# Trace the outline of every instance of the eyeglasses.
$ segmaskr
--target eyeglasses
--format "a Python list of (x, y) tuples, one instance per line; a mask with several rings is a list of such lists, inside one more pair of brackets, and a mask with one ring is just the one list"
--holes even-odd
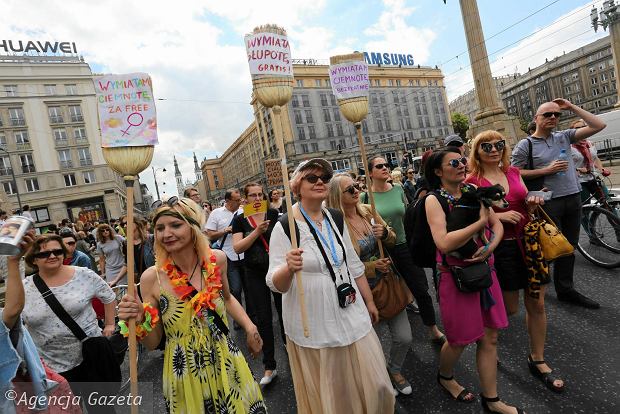
[(343, 195), (345, 193), (350, 193), (348, 194), (353, 195), (357, 192), (360, 192), (361, 190), (360, 186), (357, 184), (353, 184), (349, 186), (343, 191)]
[(550, 118), (553, 116), (555, 116), (556, 119), (559, 119), (561, 115), (561, 112), (544, 112), (546, 113), (539, 114), (537, 115), (541, 115), (546, 118)]
[(375, 163), (374, 168), (380, 170), (384, 168), (389, 168), (389, 164), (387, 163), (379, 163), (381, 164), (376, 164)]
[(62, 249), (53, 249), (55, 250), (43, 251), (39, 252), (35, 254), (34, 255), (35, 258), (40, 259), (45, 259), (49, 258), (52, 254), (56, 257), (59, 257), (64, 256), (64, 250)]
[(458, 168), (459, 166), (459, 164), (467, 165), (467, 158), (465, 157), (463, 157), (459, 159), (453, 159), (451, 160), (446, 164), (454, 168)]
[(506, 146), (505, 140), (500, 140), (500, 141), (493, 143), (488, 142), (482, 143), (481, 142), (480, 147), (484, 152), (489, 153), (491, 153), (493, 149), (493, 146), (498, 152), (502, 152), (505, 148), (505, 144)]
[(328, 174), (322, 175), (323, 176), (318, 176), (314, 174), (310, 174), (305, 177), (305, 178), (309, 183), (313, 184), (317, 183), (320, 178), (322, 182), (322, 183), (327, 184), (331, 180), (332, 176)]
[(66, 245), (71, 246), (75, 245), (77, 243), (74, 241), (68, 241), (70, 242), (65, 242)]

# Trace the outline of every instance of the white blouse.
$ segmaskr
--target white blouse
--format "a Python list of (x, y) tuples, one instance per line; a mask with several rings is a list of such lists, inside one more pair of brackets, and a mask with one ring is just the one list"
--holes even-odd
[[(348, 267), (351, 277), (351, 283), (357, 292), (356, 302), (344, 308), (339, 307), (335, 285), (314, 238), (306, 222), (297, 220), (300, 234), (299, 246), (303, 249), (302, 257), (303, 261), (302, 278), (306, 310), (308, 316), (309, 338), (304, 337), (301, 319), (301, 312), (297, 294), (297, 283), (295, 277), (288, 292), (282, 292), (283, 321), (286, 334), (296, 345), (312, 348), (321, 348), (347, 346), (364, 337), (372, 327), (369, 315), (354, 278), (364, 277), (364, 265), (357, 255), (351, 242), (346, 225), (344, 228), (344, 235), (340, 236), (345, 247)], [(273, 273), (282, 266), (286, 266), (286, 254), (292, 247), (289, 239), (284, 232), (281, 223), (276, 223), (270, 239), (269, 259), (269, 269), (265, 279), (267, 284), (274, 292), (279, 292), (273, 283)], [(333, 233), (338, 260), (342, 262), (340, 269), (345, 282), (349, 282), (346, 266), (343, 260), (342, 250)], [(326, 254), (336, 272), (336, 280), (338, 284), (342, 283), (330, 253), (329, 246), (323, 246)], [(329, 240), (327, 225), (324, 220), (321, 230), (326, 240)]]

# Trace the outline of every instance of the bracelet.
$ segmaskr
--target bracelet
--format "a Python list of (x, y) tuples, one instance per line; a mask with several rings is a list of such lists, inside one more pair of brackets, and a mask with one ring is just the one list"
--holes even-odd
[[(138, 340), (141, 340), (149, 334), (152, 330), (159, 320), (159, 314), (157, 309), (150, 305), (150, 303), (143, 303), (144, 314), (144, 321), (140, 325), (136, 325), (136, 336)], [(129, 337), (129, 331), (125, 320), (121, 320), (117, 323), (120, 328), (120, 333), (125, 337)]]

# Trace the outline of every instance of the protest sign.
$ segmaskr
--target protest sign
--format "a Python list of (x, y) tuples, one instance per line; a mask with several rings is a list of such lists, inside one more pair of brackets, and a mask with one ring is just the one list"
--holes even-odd
[(245, 35), (245, 39), (247, 55), (251, 75), (260, 75), (293, 76), (292, 62), (291, 58), (290, 45), (286, 36), (275, 33), (262, 32)]
[(243, 209), (244, 211), (244, 217), (248, 217), (259, 213), (265, 213), (267, 210), (267, 201), (258, 201), (251, 204), (246, 204)]
[(329, 70), (329, 74), (333, 92), (337, 99), (343, 99), (361, 97), (368, 97), (370, 85), (368, 71), (368, 64), (363, 61), (357, 61), (353, 62), (346, 62), (330, 65)]
[(271, 160), (265, 160), (265, 172), (267, 179), (267, 185), (269, 188), (281, 186), (283, 185), (283, 181), (281, 167), (281, 161), (276, 159)]
[(155, 105), (152, 92), (152, 84), (150, 76), (144, 72), (118, 75), (106, 75), (94, 78), (94, 82), (98, 105), (99, 120), (102, 137), (102, 147), (120, 147), (153, 145), (157, 144), (157, 125)]

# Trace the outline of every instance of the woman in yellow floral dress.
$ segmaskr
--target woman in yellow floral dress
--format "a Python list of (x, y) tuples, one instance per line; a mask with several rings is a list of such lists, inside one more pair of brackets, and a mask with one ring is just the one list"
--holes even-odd
[(230, 293), (226, 276), (226, 257), (223, 252), (210, 249), (206, 238), (201, 231), (204, 219), (199, 206), (189, 199), (173, 197), (155, 211), (154, 219), (156, 264), (144, 272), (141, 279), (141, 288), (144, 304), (136, 297), (124, 296), (119, 306), (119, 318), (124, 321), (135, 316), (142, 342), (148, 349), (156, 349), (164, 333), (166, 337), (163, 377), (163, 393), (168, 411), (175, 414), (224, 413), (267, 413), (258, 384), (255, 381), (242, 354), (228, 332), (227, 312), (246, 331), (248, 348), (253, 357), (261, 353), (262, 341), (256, 327), (251, 321), (240, 304)]

